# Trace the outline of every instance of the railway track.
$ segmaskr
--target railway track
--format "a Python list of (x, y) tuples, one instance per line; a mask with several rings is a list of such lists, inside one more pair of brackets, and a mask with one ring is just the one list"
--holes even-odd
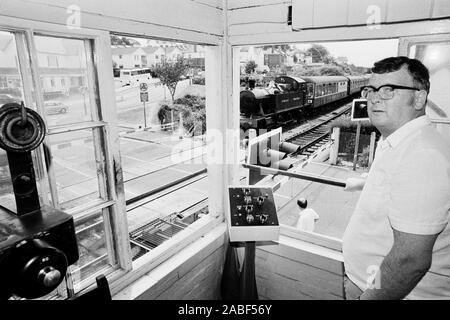
[(330, 141), (330, 132), (327, 124), (331, 121), (349, 113), (351, 109), (351, 103), (349, 103), (327, 114), (321, 116), (309, 122), (305, 125), (289, 131), (283, 134), (283, 140), (289, 142), (302, 146), (293, 156), (297, 157), (302, 156), (305, 158), (309, 158), (319, 148)]

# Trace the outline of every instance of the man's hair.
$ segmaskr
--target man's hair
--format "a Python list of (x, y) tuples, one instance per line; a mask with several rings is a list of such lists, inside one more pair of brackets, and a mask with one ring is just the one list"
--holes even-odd
[(405, 56), (400, 56), (396, 57), (392, 57), (386, 58), (374, 63), (374, 67), (370, 70), (374, 73), (380, 74), (398, 71), (403, 67), (406, 66), (408, 71), (413, 78), (414, 83), (420, 90), (426, 90), (429, 94), (430, 86), (429, 77), (429, 73), (428, 69), (424, 66), (422, 62), (416, 59), (412, 59)]
[(301, 198), (297, 200), (297, 203), (299, 207), (303, 209), (306, 208), (308, 203), (306, 199), (305, 198)]

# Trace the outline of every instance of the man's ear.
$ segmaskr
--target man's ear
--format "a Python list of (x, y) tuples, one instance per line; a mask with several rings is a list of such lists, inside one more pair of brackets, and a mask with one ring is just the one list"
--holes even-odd
[(427, 96), (428, 95), (426, 90), (420, 90), (415, 93), (415, 97), (414, 106), (416, 110), (420, 110), (426, 107)]

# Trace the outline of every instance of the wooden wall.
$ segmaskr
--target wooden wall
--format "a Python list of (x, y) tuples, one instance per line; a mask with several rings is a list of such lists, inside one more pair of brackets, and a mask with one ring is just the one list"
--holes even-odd
[[(311, 243), (303, 240), (301, 235), (289, 235), (295, 228), (289, 228), (280, 234), (279, 243), (271, 245), (257, 246), (255, 264), (256, 278), (260, 300), (339, 300), (344, 298), (343, 278), (344, 270), (340, 243), (321, 241), (324, 246)], [(221, 300), (221, 283), (228, 239), (228, 232), (224, 223), (220, 226), (146, 274), (142, 276), (135, 282), (122, 290), (114, 296), (114, 300)], [(242, 258), (243, 250), (238, 251), (242, 267)]]
[[(450, 32), (450, 2), (446, 0), (257, 0), (251, 1), (229, 0), (227, 12), (229, 21), (228, 26), (229, 37), (231, 45), (290, 43), (294, 42), (356, 40), (445, 33)], [(292, 25), (287, 24), (289, 6), (292, 6)]]
[(142, 276), (135, 282), (119, 292), (112, 298), (115, 300), (216, 300), (220, 299), (220, 287), (223, 268), (225, 260), (227, 232), (226, 225), (222, 224), (204, 237), (196, 241), (152, 270), (152, 271)]
[(196, 256), (179, 267), (156, 285), (152, 289), (138, 297), (137, 300), (220, 300), (220, 287), (225, 254), (225, 246), (223, 245), (205, 257)]
[(154, 0), (103, 1), (78, 0), (0, 0), (0, 15), (63, 25), (71, 24), (78, 16), (81, 28), (97, 29), (134, 35), (149, 36), (159, 38), (189, 41), (206, 44), (217, 44), (223, 35), (223, 19), (222, 0), (166, 0), (162, 1)]
[(256, 253), (256, 276), (259, 298), (262, 300), (340, 300), (344, 299), (344, 289), (343, 285), (344, 269), (343, 260), (341, 252), (309, 243), (281, 235), (279, 245), (258, 246)]
[(293, 29), (313, 28), (317, 28), (333, 26), (379, 24), (432, 19), (446, 17), (450, 17), (450, 5), (448, 1), (444, 0), (292, 0), (293, 10)]

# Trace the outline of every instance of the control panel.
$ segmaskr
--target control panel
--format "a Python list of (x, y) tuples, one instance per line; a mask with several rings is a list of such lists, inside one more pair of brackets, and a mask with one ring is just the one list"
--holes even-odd
[(279, 226), (275, 204), (273, 196), (273, 192), (270, 187), (242, 186), (228, 187), (229, 205), (229, 220), (230, 241), (264, 241), (277, 240), (279, 235)]

